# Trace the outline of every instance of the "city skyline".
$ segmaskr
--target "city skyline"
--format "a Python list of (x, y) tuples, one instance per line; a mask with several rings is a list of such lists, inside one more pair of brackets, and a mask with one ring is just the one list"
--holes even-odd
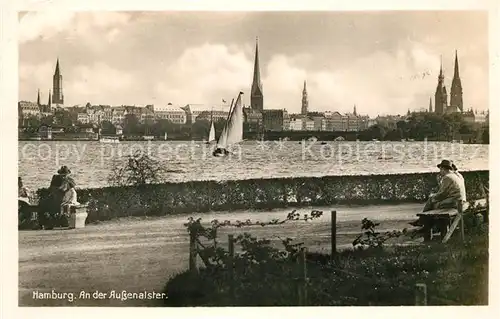
[[(229, 100), (241, 89), (245, 94), (244, 104), (249, 105), (254, 66), (255, 36), (259, 37), (259, 62), (265, 109), (285, 108), (292, 113), (300, 113), (303, 85), (306, 80), (310, 111), (332, 111), (351, 112), (355, 103), (360, 114), (405, 114), (408, 109), (415, 110), (427, 107), (435, 89), (442, 55), (445, 85), (449, 88), (453, 76), (454, 54), (458, 50), (463, 90), (464, 109), (486, 110), (488, 106), (488, 48), (487, 15), (476, 12), (390, 12), (354, 13), (317, 12), (307, 13), (256, 12), (224, 13), (207, 12), (201, 13), (146, 13), (103, 12), (73, 14), (47, 24), (43, 14), (25, 14), (20, 21), (20, 99), (34, 101), (39, 88), (43, 93), (51, 88), (56, 58), (60, 58), (65, 105), (90, 103), (116, 105), (155, 105), (199, 103), (220, 105), (221, 99)], [(468, 20), (467, 26), (456, 25), (456, 20)], [(154, 37), (165, 39), (165, 34), (171, 36), (163, 43)], [(399, 26), (396, 31), (390, 26), (395, 23)]]

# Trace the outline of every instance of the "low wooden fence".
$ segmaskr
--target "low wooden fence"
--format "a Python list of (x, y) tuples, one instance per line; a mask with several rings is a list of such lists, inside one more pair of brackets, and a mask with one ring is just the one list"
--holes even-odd
[[(297, 305), (304, 306), (308, 306), (308, 285), (309, 281), (307, 267), (307, 248), (302, 247), (298, 255), (294, 280), (296, 289)], [(194, 274), (198, 273), (197, 257), (200, 256), (206, 266), (210, 264), (203, 255), (198, 254), (201, 244), (198, 237), (190, 233), (189, 256), (189, 271)], [(228, 234), (228, 257), (226, 265), (228, 271), (230, 287), (230, 295), (234, 297), (235, 285), (235, 272), (234, 268), (235, 252), (235, 239), (233, 234)], [(331, 222), (330, 232), (331, 239), (330, 256), (332, 264), (336, 260), (338, 252), (337, 243), (337, 211), (331, 211)], [(420, 306), (427, 305), (427, 286), (423, 283), (417, 283), (414, 288), (415, 301), (415, 305)], [(464, 225), (461, 225), (462, 231), (462, 240), (464, 239), (464, 235), (463, 231)], [(342, 272), (342, 269), (336, 269)]]

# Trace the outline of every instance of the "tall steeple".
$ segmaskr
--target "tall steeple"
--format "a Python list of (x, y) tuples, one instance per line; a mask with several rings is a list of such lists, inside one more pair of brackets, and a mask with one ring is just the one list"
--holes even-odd
[(259, 111), (263, 111), (263, 90), (260, 75), (259, 55), (258, 48), (258, 38), (256, 38), (256, 42), (255, 57), (254, 65), (253, 82), (252, 82), (250, 98), (251, 100), (251, 108)]
[(47, 107), (49, 112), (51, 111), (51, 103), (52, 105), (51, 96), (51, 92), (49, 89), (49, 94), (48, 103)]
[(444, 114), (447, 108), (447, 95), (446, 88), (444, 84), (444, 77), (442, 63), (442, 58), (441, 56), (441, 61), (440, 72), (438, 78), (438, 83), (436, 88), (435, 97), (435, 112), (438, 114)]
[(450, 105), (454, 108), (452, 109), (457, 109), (461, 112), (463, 112), (463, 93), (459, 71), (458, 54), (456, 50), (455, 55), (454, 75), (453, 78), (450, 93)]
[(306, 115), (307, 115), (308, 111), (308, 97), (306, 85), (306, 81), (304, 81), (304, 84), (302, 94), (302, 103), (301, 114)]
[(354, 103), (353, 111), (353, 115), (357, 116), (357, 111), (356, 106)]
[(62, 76), (60, 71), (59, 60), (57, 57), (57, 61), (55, 71), (53, 78), (53, 91), (52, 102), (56, 104), (64, 104), (64, 98), (62, 84)]
[(429, 107), (428, 111), (431, 112), (433, 112), (432, 99), (432, 97), (430, 97), (429, 102)]
[(40, 108), (41, 103), (40, 100), (40, 89), (38, 89), (37, 100), (37, 104)]

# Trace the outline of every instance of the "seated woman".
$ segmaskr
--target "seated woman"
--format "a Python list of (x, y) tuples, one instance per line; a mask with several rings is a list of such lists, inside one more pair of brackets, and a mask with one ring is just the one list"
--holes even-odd
[(32, 213), (30, 199), (30, 192), (23, 184), (22, 178), (18, 176), (18, 227), (22, 229), (28, 227), (32, 220)]
[(68, 179), (65, 184), (66, 185), (66, 189), (62, 200), (61, 207), (63, 213), (67, 215), (69, 214), (69, 207), (72, 206), (79, 205), (79, 203), (77, 200), (77, 193), (75, 188), (76, 184), (75, 183), (72, 179)]

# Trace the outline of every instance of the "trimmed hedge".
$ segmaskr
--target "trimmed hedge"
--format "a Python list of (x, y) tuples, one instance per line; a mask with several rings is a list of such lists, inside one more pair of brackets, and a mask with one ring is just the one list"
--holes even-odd
[[(214, 211), (229, 211), (237, 209), (267, 209), (291, 207), (354, 204), (358, 205), (411, 202), (424, 202), (430, 192), (437, 187), (436, 173), (416, 173), (412, 174), (400, 174), (353, 176), (336, 176), (297, 178), (259, 179), (224, 181), (194, 181), (179, 183), (156, 184), (140, 186), (78, 189), (79, 202), (90, 204), (87, 222), (130, 216), (156, 216), (172, 214)], [(468, 200), (484, 198), (480, 182), (489, 183), (489, 171), (470, 171), (461, 173), (465, 177)], [(46, 198), (48, 189), (38, 189), (39, 199)]]

